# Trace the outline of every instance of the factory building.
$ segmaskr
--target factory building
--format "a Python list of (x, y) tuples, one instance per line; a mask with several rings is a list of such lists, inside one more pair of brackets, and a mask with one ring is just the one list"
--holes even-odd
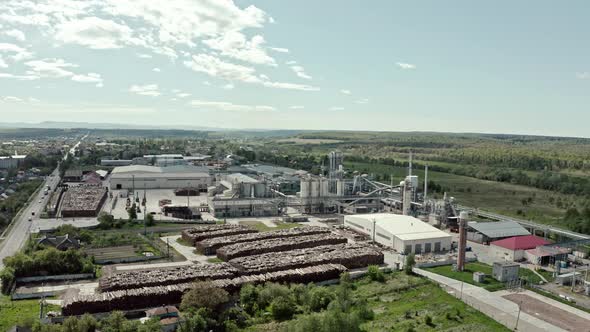
[(435, 252), (442, 252), (451, 250), (452, 236), (414, 217), (394, 214), (388, 214), (383, 213), (379, 214), (352, 215), (344, 217), (344, 224), (359, 232), (369, 235), (370, 238), (385, 246), (391, 247), (398, 252), (406, 254), (413, 253), (417, 254)]
[(123, 189), (165, 189), (194, 188), (202, 192), (206, 192), (208, 187), (212, 185), (212, 179), (207, 168), (191, 166), (175, 166), (165, 167), (138, 165), (115, 167), (111, 173), (110, 182), (110, 188), (114, 190)]
[(524, 251), (549, 244), (550, 242), (542, 238), (532, 235), (526, 235), (524, 236), (512, 237), (492, 242), (490, 245), (490, 255), (495, 258), (504, 261), (520, 261), (526, 258)]
[(238, 199), (227, 198), (216, 196), (218, 197), (209, 197), (208, 203), (211, 214), (217, 218), (248, 217), (260, 217), (277, 216), (279, 213), (278, 203), (275, 201), (270, 199), (248, 198), (236, 198)]
[(6, 156), (0, 156), (0, 169), (10, 169), (17, 168), (23, 164), (25, 160), (26, 156), (27, 155), (22, 155), (14, 154), (16, 155)]
[(510, 237), (530, 235), (528, 231), (518, 223), (511, 221), (500, 221), (496, 222), (469, 222), (468, 225), (467, 239), (474, 242), (481, 243), (488, 243)]

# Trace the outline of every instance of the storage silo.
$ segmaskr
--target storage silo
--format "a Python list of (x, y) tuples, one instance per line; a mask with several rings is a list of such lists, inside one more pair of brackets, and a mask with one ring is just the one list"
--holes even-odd
[(303, 198), (309, 198), (310, 196), (310, 180), (307, 178), (301, 178), (300, 181), (300, 197)]
[(320, 196), (320, 182), (318, 179), (314, 179), (312, 180), (311, 181), (311, 197), (315, 198)]

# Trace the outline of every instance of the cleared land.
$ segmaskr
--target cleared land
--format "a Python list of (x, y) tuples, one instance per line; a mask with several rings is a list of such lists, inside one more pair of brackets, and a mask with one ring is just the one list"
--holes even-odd
[(503, 296), (505, 298), (520, 305), (522, 310), (527, 313), (537, 317), (549, 323), (569, 331), (588, 331), (590, 326), (590, 321), (561, 309), (555, 307), (525, 294), (512, 294)]

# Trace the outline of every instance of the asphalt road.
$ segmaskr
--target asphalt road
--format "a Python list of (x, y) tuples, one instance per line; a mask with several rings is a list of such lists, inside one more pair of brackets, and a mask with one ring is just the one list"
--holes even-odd
[(13, 222), (13, 224), (10, 229), (5, 235), (5, 239), (0, 244), (0, 268), (4, 267), (2, 262), (5, 257), (14, 255), (17, 251), (21, 249), (25, 242), (31, 231), (36, 231), (31, 228), (33, 223), (29, 219), (34, 220), (39, 219), (39, 216), (49, 197), (49, 195), (44, 195), (44, 189), (49, 185), (53, 191), (59, 182), (59, 174), (57, 169), (49, 176), (48, 176), (39, 191), (26, 206), (22, 211), (22, 212)]
[[(52, 174), (48, 176), (39, 191), (25, 207), (20, 215), (14, 220), (9, 231), (5, 235), (4, 240), (0, 244), (0, 270), (4, 267), (3, 261), (5, 257), (12, 256), (22, 248), (31, 232), (36, 232), (37, 230), (33, 228), (34, 221), (38, 221), (40, 215), (50, 195), (44, 196), (44, 189), (49, 185), (52, 191), (58, 185), (60, 180), (59, 175), (59, 168), (56, 168)], [(88, 135), (88, 134), (83, 137), (68, 151), (74, 156), (76, 150), (81, 143)], [(64, 160), (68, 159), (69, 154), (65, 154)]]

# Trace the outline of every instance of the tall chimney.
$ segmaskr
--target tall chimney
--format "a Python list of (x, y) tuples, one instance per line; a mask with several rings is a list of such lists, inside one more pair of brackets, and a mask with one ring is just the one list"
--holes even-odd
[(469, 216), (468, 211), (461, 211), (459, 218), (459, 241), (458, 252), (457, 267), (457, 271), (464, 271), (465, 262), (466, 248), (467, 237), (466, 234), (467, 220)]

